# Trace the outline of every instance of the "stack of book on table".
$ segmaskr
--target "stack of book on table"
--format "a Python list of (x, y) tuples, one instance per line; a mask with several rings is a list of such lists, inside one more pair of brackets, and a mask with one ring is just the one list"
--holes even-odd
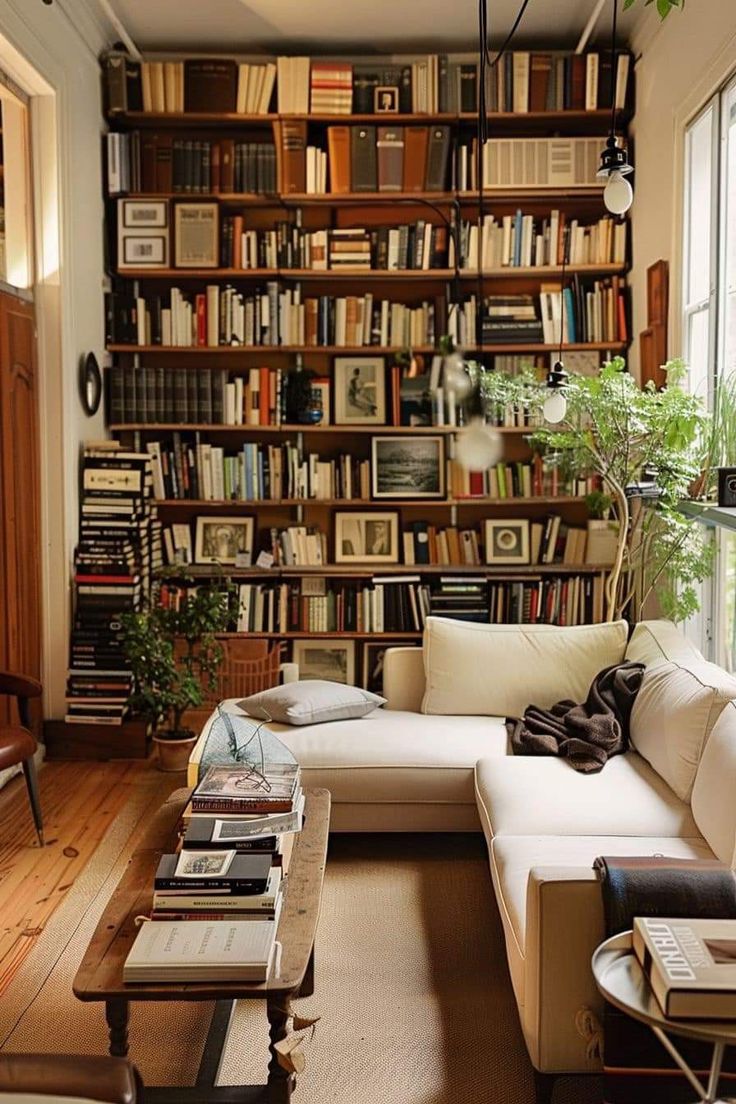
[(665, 1015), (673, 1019), (736, 1020), (736, 920), (656, 918), (634, 917), (633, 950)]
[(304, 804), (297, 764), (271, 764), (262, 775), (245, 764), (210, 767), (195, 790), (182, 818), (184, 831), (179, 853), (162, 855), (156, 871), (150, 922), (144, 923), (124, 966), (124, 981), (266, 980), (272, 959), (285, 882), (282, 865), (284, 836), (301, 830)]

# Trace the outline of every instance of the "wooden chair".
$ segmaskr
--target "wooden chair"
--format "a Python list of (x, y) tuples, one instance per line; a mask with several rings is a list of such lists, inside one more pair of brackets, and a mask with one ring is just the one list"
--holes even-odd
[(269, 649), (269, 641), (262, 639), (226, 639), (221, 642), (224, 653), (223, 661), (218, 673), (216, 689), (207, 692), (201, 707), (187, 711), (184, 717), (184, 723), (195, 730), (201, 727), (220, 701), (230, 698), (240, 699), (278, 685), (281, 671), (282, 644), (278, 643)]
[(39, 697), (42, 692), (41, 683), (31, 677), (0, 670), (0, 695), (12, 696), (16, 698), (19, 718), (21, 723), (17, 725), (0, 725), (0, 770), (21, 764), (26, 784), (34, 822), (40, 846), (44, 846), (43, 826), (34, 756), (37, 748), (37, 742), (31, 730), (31, 723), (29, 703), (30, 699)]

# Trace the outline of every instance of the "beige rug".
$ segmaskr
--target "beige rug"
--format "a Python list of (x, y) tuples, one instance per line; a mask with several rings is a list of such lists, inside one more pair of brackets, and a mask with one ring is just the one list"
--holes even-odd
[[(482, 838), (469, 836), (337, 836), (331, 842), (317, 950), (316, 992), (298, 1004), (301, 1013), (322, 1016), (313, 1040), (306, 1045), (307, 1069), (300, 1079), (297, 1099), (304, 1104), (338, 1101), (353, 1104), (527, 1104), (533, 1100), (532, 1077), (518, 1023)], [(106, 1039), (102, 1005), (80, 1005), (70, 992), (73, 976), (100, 914), (126, 862), (129, 849), (119, 844), (130, 831), (130, 817), (123, 814), (56, 915), (4, 998), (0, 1012), (0, 1046), (10, 1051), (105, 1053)], [(212, 1006), (148, 1004), (133, 1007), (130, 1053), (148, 1084), (184, 1084), (193, 1082)], [(264, 1009), (260, 1002), (240, 1002), (223, 1067), (222, 1083), (257, 1083), (265, 1080), (267, 1033)], [(560, 1083), (554, 1104), (596, 1100), (595, 1082), (569, 1079)]]

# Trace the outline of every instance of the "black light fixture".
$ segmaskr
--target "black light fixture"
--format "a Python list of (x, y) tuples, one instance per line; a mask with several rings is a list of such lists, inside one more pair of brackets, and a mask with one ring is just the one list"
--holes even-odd
[(630, 182), (625, 178), (633, 171), (633, 167), (629, 164), (626, 150), (617, 144), (615, 131), (616, 127), (617, 55), (616, 47), (617, 13), (618, 0), (612, 0), (613, 8), (611, 46), (611, 120), (608, 138), (600, 159), (600, 166), (597, 174), (598, 178), (607, 180), (603, 195), (604, 203), (608, 211), (615, 215), (622, 215), (629, 210), (633, 200), (633, 193)]

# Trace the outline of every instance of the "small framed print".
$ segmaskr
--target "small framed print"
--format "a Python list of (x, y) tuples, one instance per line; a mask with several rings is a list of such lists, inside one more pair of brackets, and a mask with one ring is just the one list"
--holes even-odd
[(124, 229), (134, 229), (139, 231), (144, 228), (150, 229), (155, 228), (166, 228), (168, 224), (168, 201), (144, 201), (123, 199), (119, 201), (122, 209), (122, 215), (121, 224)]
[(254, 518), (239, 518), (216, 516), (201, 516), (196, 519), (195, 554), (195, 562), (201, 564), (217, 563), (234, 566), (249, 566), (252, 562), (254, 527)]
[(530, 531), (528, 519), (485, 519), (485, 563), (491, 565), (523, 565), (530, 563)]
[(347, 685), (355, 685), (355, 641), (336, 639), (298, 640), (293, 643), (292, 661), (299, 666), (299, 680), (323, 680), (341, 683)]
[(372, 494), (375, 499), (424, 498), (443, 498), (445, 494), (445, 439), (439, 435), (420, 435), (414, 436), (372, 437)]
[(126, 235), (123, 239), (123, 250), (122, 263), (127, 266), (136, 267), (143, 267), (147, 265), (159, 267), (166, 265), (167, 239), (165, 235)]
[(385, 654), (389, 645), (375, 642), (368, 642), (363, 645), (362, 666), (362, 679), (361, 684), (364, 689), (376, 694), (383, 695), (383, 678)]
[(217, 203), (177, 203), (175, 207), (174, 220), (174, 265), (178, 268), (216, 268), (219, 264), (219, 207)]
[(347, 425), (386, 425), (385, 363), (382, 357), (358, 357), (336, 357), (334, 363), (334, 415), (336, 424)]
[(235, 850), (216, 850), (212, 851), (198, 850), (182, 850), (179, 855), (174, 875), (178, 879), (191, 879), (220, 878), (225, 876), (236, 854)]
[(374, 112), (378, 114), (389, 113), (398, 113), (399, 107), (399, 89), (395, 86), (379, 86), (374, 89)]
[(336, 512), (335, 517), (335, 563), (362, 564), (399, 563), (399, 515), (394, 512)]
[(317, 378), (312, 381), (311, 386), (311, 404), (314, 410), (321, 409), (321, 417), (318, 424), (324, 426), (331, 424), (330, 413), (330, 399), (331, 383), (329, 378)]

